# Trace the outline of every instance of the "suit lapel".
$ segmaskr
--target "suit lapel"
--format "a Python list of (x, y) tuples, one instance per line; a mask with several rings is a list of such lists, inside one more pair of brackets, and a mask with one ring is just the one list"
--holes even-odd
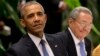
[(53, 54), (55, 52), (54, 49), (54, 45), (56, 44), (53, 43), (53, 39), (49, 38), (47, 35), (45, 36), (47, 41), (48, 41), (49, 45), (52, 50)]
[(91, 56), (91, 52), (92, 48), (90, 40), (89, 41), (86, 37), (85, 39), (85, 48), (87, 52), (87, 56)]
[(66, 56), (67, 54), (66, 50), (65, 49), (65, 48), (61, 42), (59, 38), (56, 38), (50, 35), (46, 35), (46, 38), (49, 44), (50, 48), (51, 48), (54, 55), (55, 56)]
[(25, 38), (25, 43), (27, 47), (27, 49), (31, 56), (41, 56), (36, 46), (29, 36), (27, 35), (23, 38)]
[(77, 56), (77, 53), (74, 41), (68, 29), (67, 29), (66, 33), (68, 40), (65, 41), (69, 41), (66, 43), (68, 44), (66, 48), (67, 48), (68, 52), (68, 55), (71, 56)]
[(57, 52), (58, 48), (58, 44), (56, 44), (54, 38), (50, 37), (51, 36), (46, 35), (46, 38), (52, 51), (54, 55), (55, 56), (57, 56), (57, 54), (56, 54), (58, 51)]
[(88, 54), (88, 49), (87, 44), (85, 39), (85, 48), (87, 52), (87, 56)]

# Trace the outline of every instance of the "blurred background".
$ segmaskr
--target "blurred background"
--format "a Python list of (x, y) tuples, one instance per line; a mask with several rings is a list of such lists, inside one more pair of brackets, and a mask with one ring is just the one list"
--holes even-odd
[[(4, 21), (3, 22), (3, 25), (0, 25), (1, 29), (0, 27), (0, 56), (2, 56), (9, 46), (18, 41), (23, 34), (25, 34), (25, 32), (23, 28), (21, 26), (19, 22), (19, 17), (20, 19), (17, 9), (18, 0), (0, 0), (0, 22)], [(99, 43), (100, 45), (100, 4), (99, 6), (100, 0), (64, 0), (64, 1), (67, 5), (67, 7), (65, 11), (63, 12), (62, 17), (61, 30), (59, 31), (63, 31), (66, 30), (67, 26), (66, 25), (66, 19), (69, 14), (71, 10), (78, 6), (84, 6), (89, 8), (93, 13), (93, 20), (94, 18), (93, 23), (93, 25), (92, 30), (89, 36), (87, 37), (90, 38), (92, 42), (94, 47), (96, 47)], [(5, 30), (2, 30), (2, 26), (5, 26)]]

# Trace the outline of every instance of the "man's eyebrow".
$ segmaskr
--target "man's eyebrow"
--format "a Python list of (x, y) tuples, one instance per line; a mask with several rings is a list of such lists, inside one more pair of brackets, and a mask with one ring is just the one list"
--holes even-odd
[(31, 13), (26, 16), (26, 17), (30, 17), (34, 15), (34, 13)]
[(36, 12), (39, 13), (45, 13), (41, 11), (38, 11), (40, 12)]

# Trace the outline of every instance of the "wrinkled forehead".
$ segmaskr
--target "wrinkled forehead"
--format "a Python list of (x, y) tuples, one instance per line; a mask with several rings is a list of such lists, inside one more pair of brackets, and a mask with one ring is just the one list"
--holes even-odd
[(33, 7), (36, 6), (40, 7), (43, 12), (44, 12), (44, 9), (41, 4), (37, 3), (33, 4), (27, 4), (23, 6), (22, 11), (31, 6)]
[(32, 8), (37, 6), (37, 8), (38, 6), (43, 13), (44, 13), (44, 9), (41, 4), (37, 3), (26, 3), (26, 4), (22, 6), (21, 11), (21, 13), (22, 17), (27, 10), (28, 9), (29, 11), (29, 6), (31, 8), (32, 6)]
[(76, 20), (84, 21), (92, 23), (93, 19), (93, 17), (88, 13), (81, 12), (77, 19)]
[(38, 9), (44, 12), (43, 7), (37, 4), (33, 4), (35, 5), (32, 5), (24, 7), (23, 11), (24, 10), (31, 9), (35, 10), (39, 10)]

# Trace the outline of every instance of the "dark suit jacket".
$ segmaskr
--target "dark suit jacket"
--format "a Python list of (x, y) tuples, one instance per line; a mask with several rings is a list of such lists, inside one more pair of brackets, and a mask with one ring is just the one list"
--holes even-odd
[[(71, 34), (68, 29), (64, 32), (60, 32), (56, 34), (56, 37), (60, 37), (62, 40), (67, 50), (69, 56), (77, 56), (77, 53), (74, 41)], [(87, 56), (91, 56), (91, 51), (92, 47), (91, 42), (89, 39), (85, 38), (85, 47), (87, 52)]]
[[(6, 54), (8, 55), (6, 56), (41, 56), (37, 48), (28, 35), (26, 35), (22, 37), (19, 42), (15, 44), (11, 47), (9, 48)], [(49, 35), (46, 34), (46, 38), (54, 54), (54, 56), (67, 56), (66, 53), (66, 51), (63, 46), (59, 41), (60, 40), (58, 40), (54, 38)]]

